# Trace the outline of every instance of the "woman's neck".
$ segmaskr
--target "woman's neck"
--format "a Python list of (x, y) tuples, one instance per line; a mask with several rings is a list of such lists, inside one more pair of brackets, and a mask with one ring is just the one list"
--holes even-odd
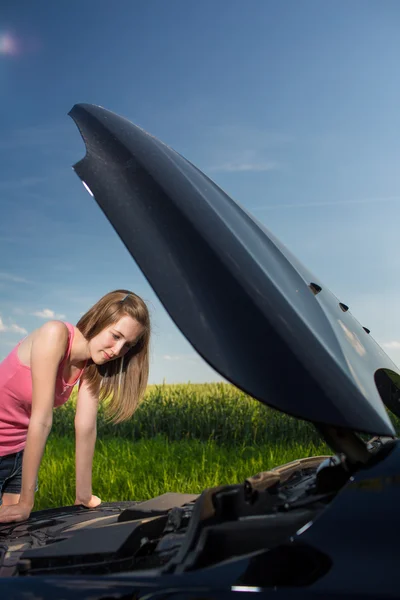
[(90, 357), (89, 342), (78, 329), (74, 326), (75, 333), (71, 348), (70, 359), (71, 364), (77, 366), (81, 366), (81, 363), (86, 362)]

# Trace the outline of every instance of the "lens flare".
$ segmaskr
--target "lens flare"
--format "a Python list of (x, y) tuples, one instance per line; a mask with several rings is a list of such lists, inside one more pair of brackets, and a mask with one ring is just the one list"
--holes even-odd
[(19, 53), (19, 45), (17, 40), (14, 36), (9, 33), (0, 34), (0, 55), (5, 55), (14, 56)]

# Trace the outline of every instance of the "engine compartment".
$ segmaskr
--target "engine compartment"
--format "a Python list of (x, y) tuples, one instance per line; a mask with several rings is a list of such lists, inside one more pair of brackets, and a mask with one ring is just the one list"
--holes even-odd
[[(285, 559), (281, 550), (299, 530), (318, 516), (348, 479), (350, 475), (344, 458), (322, 456), (298, 460), (248, 478), (241, 484), (225, 485), (207, 489), (200, 495), (166, 494), (148, 501), (102, 505), (102, 511), (66, 509), (55, 517), (51, 511), (43, 511), (28, 523), (0, 527), (0, 549), (3, 548), (0, 560), (0, 576), (23, 576), (81, 574), (143, 573), (151, 570), (152, 574), (181, 573), (203, 569), (236, 557), (268, 551), (272, 561), (276, 559), (271, 551), (280, 548), (279, 565), (293, 560), (291, 549)], [(6, 533), (8, 542), (7, 546), (1, 545)], [(302, 578), (306, 574), (303, 565)], [(295, 563), (300, 564), (297, 556)]]

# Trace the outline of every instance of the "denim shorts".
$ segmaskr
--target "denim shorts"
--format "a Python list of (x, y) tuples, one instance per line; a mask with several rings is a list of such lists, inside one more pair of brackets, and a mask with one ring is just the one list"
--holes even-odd
[[(0, 506), (2, 503), (2, 496), (4, 493), (17, 494), (21, 494), (22, 478), (22, 468), (23, 450), (16, 453), (4, 456), (0, 456)], [(36, 480), (35, 492), (38, 491), (38, 480)]]
[(2, 495), (5, 493), (20, 494), (21, 490), (22, 474), (22, 464), (23, 450), (16, 453), (4, 456), (0, 456), (0, 506), (2, 503)]

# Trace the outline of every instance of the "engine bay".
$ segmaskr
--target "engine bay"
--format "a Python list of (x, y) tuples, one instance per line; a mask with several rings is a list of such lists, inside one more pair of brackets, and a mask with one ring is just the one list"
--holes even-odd
[[(102, 504), (99, 510), (75, 507), (35, 512), (27, 523), (0, 526), (0, 576), (22, 576), (84, 574), (108, 575), (127, 572), (141, 574), (151, 571), (152, 575), (193, 571), (216, 565), (226, 560), (267, 550), (274, 561), (272, 550), (282, 548), (298, 531), (322, 512), (350, 476), (344, 457), (321, 456), (298, 460), (248, 478), (243, 483), (206, 489), (200, 496), (170, 493), (142, 502), (129, 502)], [(286, 560), (293, 561), (291, 550), (287, 557), (279, 555), (279, 564), (284, 565)], [(2, 542), (7, 537), (7, 546)], [(306, 574), (302, 566), (302, 577)]]

